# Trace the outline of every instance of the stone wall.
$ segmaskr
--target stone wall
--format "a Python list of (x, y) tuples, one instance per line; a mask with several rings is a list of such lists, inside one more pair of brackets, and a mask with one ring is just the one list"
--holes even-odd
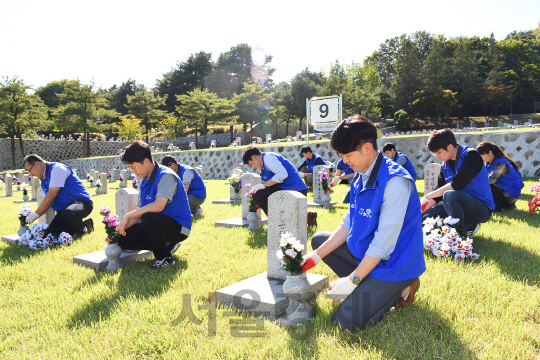
[[(481, 141), (487, 141), (497, 144), (503, 148), (505, 152), (521, 166), (521, 171), (524, 177), (540, 177), (540, 157), (535, 155), (540, 149), (540, 131), (524, 131), (522, 132), (495, 132), (475, 134), (455, 134), (458, 143), (474, 147)], [(211, 179), (224, 179), (229, 176), (229, 172), (241, 162), (243, 147), (211, 150), (181, 151), (173, 152), (155, 153), (155, 158), (159, 160), (166, 154), (170, 154), (176, 157), (180, 163), (196, 166), (200, 164), (204, 164), (204, 177)], [(425, 165), (432, 162), (440, 162), (426, 149), (427, 135), (422, 136), (389, 138), (379, 139), (377, 144), (380, 150), (387, 141), (395, 144), (397, 149), (407, 155), (415, 167), (419, 177), (423, 179), (423, 170)], [(102, 172), (115, 168), (126, 169), (125, 165), (120, 164), (118, 156), (95, 159), (82, 159), (63, 161), (66, 165), (79, 169), (78, 173), (83, 175), (92, 168)], [(287, 145), (283, 143), (279, 145), (262, 147), (263, 151), (280, 153), (292, 162), (293, 166), (299, 166), (303, 159), (299, 156), (302, 144), (294, 145)], [(314, 150), (326, 160), (336, 163), (339, 159), (335, 151), (330, 148), (329, 142), (320, 142), (311, 145)], [(254, 171), (249, 166), (245, 166), (245, 170)]]

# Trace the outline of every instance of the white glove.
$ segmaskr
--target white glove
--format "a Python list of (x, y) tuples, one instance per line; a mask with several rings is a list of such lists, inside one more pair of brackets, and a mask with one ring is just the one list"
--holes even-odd
[(33, 212), (27, 216), (26, 219), (26, 223), (29, 224), (31, 223), (40, 217), (41, 216), (36, 213), (37, 212)]
[(336, 176), (332, 179), (332, 183), (335, 187), (341, 180), (341, 178), (337, 176)]
[(342, 303), (356, 288), (358, 286), (353, 284), (349, 276), (347, 276), (334, 281), (331, 285), (329, 289), (330, 290), (326, 295), (326, 297), (331, 299), (337, 302)]
[(265, 184), (261, 184), (263, 183), (259, 184), (258, 184), (254, 186), (251, 190), (254, 194), (255, 193), (258, 191), (266, 188)]
[(312, 251), (312, 252), (303, 257), (303, 261), (300, 265), (302, 268), (302, 272), (305, 272), (310, 269), (316, 266), (322, 259), (317, 253), (316, 251)]

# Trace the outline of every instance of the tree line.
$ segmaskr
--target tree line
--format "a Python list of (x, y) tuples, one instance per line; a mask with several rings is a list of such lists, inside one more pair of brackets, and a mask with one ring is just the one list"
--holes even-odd
[(90, 156), (90, 134), (105, 133), (131, 139), (138, 137), (148, 139), (153, 129), (158, 129), (164, 137), (175, 139), (193, 128), (196, 136), (202, 135), (205, 144), (209, 126), (242, 124), (245, 132), (249, 127), (260, 126), (270, 131), (282, 124), (303, 128), (306, 98), (343, 94), (343, 114), (361, 113), (370, 116), (394, 117), (399, 125), (407, 125), (415, 118), (432, 120), (436, 126), (450, 118), (474, 116), (495, 116), (500, 113), (531, 113), (534, 101), (540, 101), (540, 26), (533, 30), (510, 33), (504, 40), (496, 41), (493, 36), (449, 38), (421, 31), (388, 39), (361, 63), (341, 64), (337, 60), (325, 71), (302, 70), (289, 81), (273, 83), (272, 55), (265, 55), (262, 64), (252, 62), (252, 48), (246, 44), (236, 45), (213, 61), (210, 53), (201, 51), (178, 63), (149, 89), (131, 79), (107, 89), (97, 88), (94, 83), (85, 84), (78, 80), (57, 80), (34, 89), (16, 77), (4, 77), (0, 87), (0, 131), (10, 137), (14, 155), (16, 138), (24, 155), (22, 133), (58, 131), (79, 133), (84, 139), (84, 156)]

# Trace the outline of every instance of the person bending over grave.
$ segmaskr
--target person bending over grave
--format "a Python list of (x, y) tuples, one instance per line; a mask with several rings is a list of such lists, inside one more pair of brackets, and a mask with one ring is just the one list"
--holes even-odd
[(287, 159), (280, 155), (275, 153), (262, 153), (258, 147), (249, 146), (243, 150), (243, 162), (253, 167), (261, 170), (260, 175), (263, 183), (256, 185), (251, 190), (255, 192), (253, 198), (255, 205), (259, 206), (268, 217), (268, 197), (277, 191), (286, 190), (298, 191), (307, 197), (307, 187), (294, 167)]
[(40, 206), (33, 212), (27, 216), (26, 221), (29, 224), (45, 214), (51, 206), (57, 213), (49, 225), (47, 231), (56, 235), (66, 232), (76, 238), (93, 231), (93, 220), (89, 218), (83, 221), (83, 219), (89, 216), (93, 209), (93, 203), (90, 195), (80, 180), (72, 169), (60, 163), (46, 161), (36, 154), (32, 154), (25, 157), (23, 161), (24, 168), (32, 175), (41, 179), (41, 187), (45, 196)]
[(203, 211), (202, 205), (206, 198), (206, 188), (203, 180), (197, 171), (188, 165), (178, 164), (176, 159), (173, 156), (167, 155), (162, 158), (162, 165), (169, 167), (179, 176), (187, 193), (190, 209), (192, 215), (201, 215)]
[(326, 162), (322, 158), (322, 157), (317, 154), (312, 152), (312, 150), (309, 145), (304, 145), (301, 150), (301, 154), (305, 159), (303, 163), (296, 169), (301, 175), (304, 179), (306, 184), (310, 187), (313, 186), (313, 170), (314, 166), (319, 165), (326, 165)]
[[(440, 216), (442, 218), (449, 216), (460, 219), (457, 228), (462, 232), (466, 232), (468, 236), (472, 236), (478, 231), (480, 224), (488, 221), (495, 206), (486, 167), (480, 153), (473, 148), (457, 144), (455, 137), (450, 129), (433, 131), (427, 142), (427, 147), (442, 163), (438, 181), (437, 189), (429, 194), (425, 194), (422, 203), (423, 219)], [(441, 200), (442, 204), (435, 205)]]
[(414, 180), (405, 169), (384, 156), (377, 148), (377, 130), (374, 124), (364, 116), (356, 115), (341, 123), (332, 134), (330, 145), (356, 173), (351, 186), (351, 201), (349, 209), (340, 226), (333, 232), (318, 232), (313, 235), (311, 243), (313, 251), (305, 256), (301, 265), (303, 273), (318, 264), (322, 259), (340, 278), (332, 283), (326, 296), (341, 304), (331, 318), (345, 330), (354, 330), (379, 321), (392, 307), (412, 304), (420, 283), (419, 278), (425, 271), (422, 225), (420, 203)]
[[(344, 163), (342, 158), (338, 163), (336, 172), (335, 176), (332, 180), (333, 186), (344, 183), (350, 185), (354, 176), (354, 172), (348, 165)], [(350, 203), (350, 187), (344, 198), (342, 203), (346, 203), (346, 204)]]
[(519, 166), (497, 145), (487, 142), (482, 142), (475, 148), (480, 154), (486, 166), (496, 211), (501, 213), (503, 209), (510, 210), (516, 209), (515, 203), (519, 198), (521, 194), (521, 190), (524, 186), (522, 179), (522, 175), (519, 170)]
[(383, 147), (383, 151), (388, 158), (392, 160), (406, 169), (415, 181), (417, 177), (417, 174), (415, 170), (413, 165), (406, 155), (400, 152), (396, 151), (395, 145), (391, 143), (386, 143)]
[(175, 264), (172, 255), (189, 235), (192, 223), (192, 217), (185, 189), (180, 179), (173, 170), (154, 162), (150, 146), (142, 141), (135, 141), (126, 147), (121, 156), (121, 161), (127, 164), (131, 172), (142, 179), (139, 187), (140, 193), (137, 208), (126, 214), (116, 229), (120, 235), (118, 245), (124, 250), (148, 250), (153, 251), (156, 260), (152, 268), (155, 269)]

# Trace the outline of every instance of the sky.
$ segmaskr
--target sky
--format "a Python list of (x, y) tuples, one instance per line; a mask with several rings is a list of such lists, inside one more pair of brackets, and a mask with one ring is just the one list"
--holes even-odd
[(97, 86), (107, 88), (131, 79), (150, 88), (179, 62), (185, 61), (192, 54), (202, 51), (211, 53), (214, 61), (223, 52), (240, 43), (261, 47), (265, 53), (274, 56), (271, 64), (276, 70), (272, 78), (275, 82), (288, 81), (305, 68), (315, 71), (329, 71), (331, 64), (338, 59), (343, 65), (362, 61), (376, 50), (386, 39), (422, 30), (435, 34), (443, 34), (448, 38), (463, 36), (489, 36), (493, 32), (497, 40), (503, 40), (510, 32), (536, 29), (539, 25), (538, 0), (534, 0), (372, 1), (305, 1), (295, 0), (253, 1), (237, 0), (233, 1), (95, 0), (0, 0), (0, 76), (17, 76), (28, 84), (38, 88), (54, 80), (79, 79), (84, 83), (94, 81)]

